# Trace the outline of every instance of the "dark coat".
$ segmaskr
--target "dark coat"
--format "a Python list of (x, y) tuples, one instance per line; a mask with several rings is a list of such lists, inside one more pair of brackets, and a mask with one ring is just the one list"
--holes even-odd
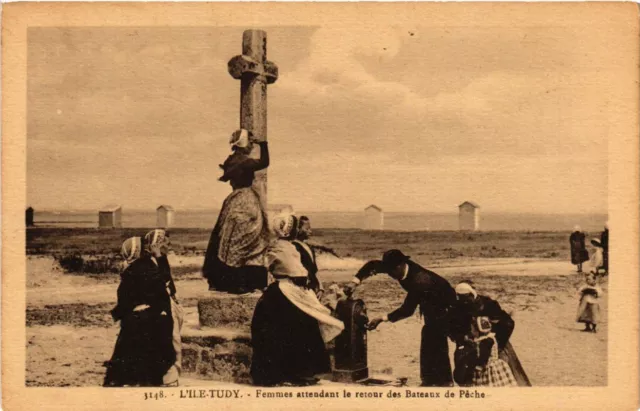
[(430, 321), (439, 320), (445, 318), (449, 309), (456, 303), (456, 295), (454, 290), (447, 280), (435, 273), (422, 267), (413, 261), (408, 261), (409, 270), (407, 276), (404, 280), (399, 281), (400, 285), (407, 291), (407, 295), (403, 303), (399, 308), (388, 314), (389, 321), (395, 322), (408, 317), (412, 315), (418, 306), (420, 307), (420, 312), (425, 318), (425, 325)]
[(577, 265), (589, 260), (589, 256), (585, 244), (585, 234), (581, 232), (576, 231), (571, 234), (569, 239), (571, 252), (571, 260), (572, 264)]
[(300, 254), (302, 264), (308, 272), (308, 285), (314, 292), (318, 292), (320, 288), (320, 282), (317, 276), (318, 268), (316, 262), (316, 255), (314, 249), (308, 246), (311, 251), (311, 255), (307, 250), (299, 241), (294, 241), (292, 242)]
[(601, 234), (601, 243), (603, 250), (603, 265), (604, 269), (608, 272), (608, 254), (609, 248), (608, 243), (609, 233), (609, 229), (605, 229)]
[[(113, 319), (121, 322), (121, 329), (117, 339), (112, 358), (107, 364), (107, 369), (104, 386), (161, 386), (163, 376), (176, 361), (176, 353), (172, 344), (173, 321), (171, 311), (170, 294), (176, 294), (167, 259), (159, 258), (157, 266), (148, 255), (135, 261), (121, 274), (121, 282), (118, 288), (118, 304), (111, 312)], [(147, 309), (140, 311), (133, 311), (137, 305), (149, 305)]]
[[(424, 324), (421, 335), (420, 360), (420, 373), (423, 386), (452, 386), (452, 378), (447, 341), (449, 312), (456, 302), (456, 294), (449, 282), (435, 273), (422, 267), (413, 261), (407, 261), (409, 269), (406, 278), (398, 282), (407, 291), (407, 295), (403, 303), (399, 308), (388, 314), (389, 321), (395, 322), (412, 315), (419, 306), (424, 320)], [(362, 280), (376, 273), (384, 272), (384, 266), (380, 261), (374, 260), (364, 265), (356, 275), (358, 279)]]
[(450, 336), (457, 346), (454, 358), (455, 367), (454, 378), (459, 385), (469, 385), (473, 374), (475, 363), (480, 361), (477, 356), (477, 348), (469, 344), (465, 337), (474, 338), (472, 323), (478, 316), (487, 316), (492, 323), (492, 330), (495, 334), (496, 341), (498, 345), (499, 357), (508, 364), (519, 386), (532, 386), (514, 350), (509, 341), (515, 327), (515, 323), (509, 314), (502, 309), (498, 302), (488, 297), (479, 295), (473, 303), (467, 305), (458, 303), (452, 311), (450, 325)]
[(503, 310), (497, 301), (485, 296), (479, 295), (472, 304), (467, 305), (457, 303), (452, 312), (450, 326), (450, 335), (453, 341), (460, 345), (464, 343), (464, 336), (472, 338), (471, 331), (472, 323), (474, 319), (481, 316), (488, 317), (492, 324), (492, 330), (495, 334), (499, 350), (503, 349), (508, 341), (514, 329), (515, 324), (510, 315)]

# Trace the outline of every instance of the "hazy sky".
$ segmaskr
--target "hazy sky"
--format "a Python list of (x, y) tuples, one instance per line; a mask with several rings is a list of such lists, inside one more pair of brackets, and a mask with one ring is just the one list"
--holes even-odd
[[(388, 211), (454, 211), (464, 199), (479, 203), (484, 211), (607, 212), (607, 118), (615, 103), (607, 83), (620, 74), (620, 58), (609, 44), (609, 34), (588, 27), (482, 28), (467, 27), (431, 28), (426, 26), (369, 31), (314, 28), (268, 28), (268, 57), (280, 67), (280, 79), (269, 87), (268, 124), (272, 163), (269, 172), (269, 202), (293, 204), (297, 210), (358, 210), (373, 202)], [(241, 52), (242, 28), (39, 28), (28, 31), (28, 120), (27, 185), (29, 203), (37, 209), (91, 209), (118, 202), (126, 208), (153, 208), (162, 202), (181, 208), (218, 208), (231, 187), (218, 181), (220, 164), (229, 153), (228, 137), (239, 125), (239, 82), (227, 74), (227, 60)]]

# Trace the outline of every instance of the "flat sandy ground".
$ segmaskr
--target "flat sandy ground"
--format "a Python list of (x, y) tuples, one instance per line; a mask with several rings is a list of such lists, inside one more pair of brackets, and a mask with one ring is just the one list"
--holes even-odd
[[(606, 295), (600, 299), (603, 317), (597, 334), (580, 332), (582, 325), (575, 322), (578, 300), (576, 290), (583, 280), (568, 262), (548, 259), (514, 258), (463, 259), (457, 258), (429, 266), (455, 284), (460, 279), (473, 278), (480, 293), (497, 299), (507, 311), (512, 312), (516, 325), (511, 341), (533, 384), (537, 386), (598, 386), (607, 384), (607, 282), (601, 283)], [(27, 260), (27, 316), (26, 345), (27, 351), (26, 380), (27, 386), (99, 386), (104, 374), (103, 362), (111, 356), (118, 329), (108, 313), (116, 301), (117, 275), (104, 279), (63, 273), (53, 258), (46, 256), (29, 256)], [(421, 321), (415, 316), (395, 324), (385, 323), (368, 336), (369, 365), (372, 372), (408, 377), (410, 385), (419, 385), (419, 351)], [(384, 314), (401, 304), (405, 294), (399, 285), (383, 274), (362, 283), (355, 296), (366, 301), (370, 317)], [(208, 294), (206, 283), (195, 270), (180, 276), (176, 283), (181, 303), (192, 311), (198, 298)], [(327, 284), (347, 281), (363, 261), (354, 259), (334, 260), (319, 260), (321, 279)], [(172, 256), (170, 260), (173, 268), (197, 267), (201, 262), (201, 256)]]

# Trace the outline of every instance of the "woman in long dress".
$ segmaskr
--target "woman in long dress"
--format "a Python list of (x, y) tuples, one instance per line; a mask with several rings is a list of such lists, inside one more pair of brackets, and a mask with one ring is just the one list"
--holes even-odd
[[(220, 167), (224, 172), (219, 181), (229, 182), (233, 190), (224, 201), (217, 221), (210, 238), (202, 271), (209, 284), (209, 289), (239, 294), (267, 287), (267, 271), (264, 265), (264, 253), (268, 244), (269, 234), (266, 215), (257, 192), (252, 187), (256, 172), (269, 166), (269, 157), (267, 141), (256, 142), (250, 132), (242, 129), (233, 133), (230, 142), (233, 152)], [(249, 157), (255, 142), (260, 146), (260, 158), (257, 160)]]
[(585, 276), (585, 284), (579, 288), (578, 293), (580, 297), (576, 321), (580, 323), (584, 323), (585, 327), (583, 331), (597, 333), (596, 328), (600, 318), (600, 306), (598, 300), (603, 294), (602, 289), (597, 285), (596, 274), (590, 273)]
[(120, 330), (111, 360), (107, 362), (107, 370), (104, 382), (104, 386), (161, 386), (165, 384), (164, 378), (176, 362), (176, 352), (173, 342), (173, 330), (174, 322), (172, 317), (171, 288), (175, 294), (175, 287), (169, 271), (162, 261), (167, 252), (169, 245), (161, 229), (143, 247), (139, 237), (130, 238), (123, 243), (123, 257), (131, 262), (121, 275), (121, 282), (117, 290), (118, 300), (117, 305), (111, 312), (113, 319), (120, 322)]
[(589, 255), (585, 245), (585, 234), (581, 230), (580, 226), (574, 226), (574, 232), (570, 236), (569, 240), (570, 244), (571, 256), (571, 260), (572, 264), (577, 265), (577, 272), (580, 273), (582, 272), (582, 266), (584, 262), (589, 260)]
[(254, 385), (263, 386), (290, 385), (298, 386), (316, 384), (318, 375), (330, 372), (330, 360), (325, 344), (337, 336), (344, 328), (344, 324), (330, 315), (330, 310), (321, 304), (316, 295), (308, 286), (307, 269), (301, 264), (300, 255), (291, 241), (295, 236), (297, 222), (295, 216), (279, 216), (274, 223), (274, 229), (279, 238), (267, 251), (267, 260), (269, 269), (275, 280), (266, 290), (256, 305), (251, 327), (253, 353), (251, 371)]
[(468, 280), (457, 285), (455, 289), (458, 302), (451, 315), (450, 330), (450, 336), (456, 344), (454, 379), (459, 386), (532, 386), (509, 340), (515, 326), (514, 322), (510, 315), (501, 308), (498, 302), (486, 296), (479, 295)]
[(588, 265), (588, 273), (592, 273), (597, 276), (600, 270), (604, 268), (604, 263), (603, 248), (600, 241), (596, 239), (592, 239), (591, 243), (594, 247), (594, 251), (593, 251), (590, 259)]

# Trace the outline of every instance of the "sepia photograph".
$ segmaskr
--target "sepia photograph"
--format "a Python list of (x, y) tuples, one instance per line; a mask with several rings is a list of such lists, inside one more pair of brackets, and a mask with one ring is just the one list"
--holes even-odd
[[(544, 389), (576, 389), (562, 408), (587, 409), (579, 393), (602, 389), (598, 402), (622, 410), (637, 406), (637, 314), (638, 8), (630, 4), (423, 4), (268, 4), (100, 5), (4, 6), (3, 85), (3, 371), (23, 394), (39, 388), (96, 388), (99, 397), (132, 396), (132, 404), (218, 406), (228, 409), (263, 406), (350, 409), (350, 399), (372, 407), (514, 408), (518, 395), (544, 397)], [(617, 408), (610, 389), (621, 389)], [(17, 327), (9, 343), (5, 327)]]

